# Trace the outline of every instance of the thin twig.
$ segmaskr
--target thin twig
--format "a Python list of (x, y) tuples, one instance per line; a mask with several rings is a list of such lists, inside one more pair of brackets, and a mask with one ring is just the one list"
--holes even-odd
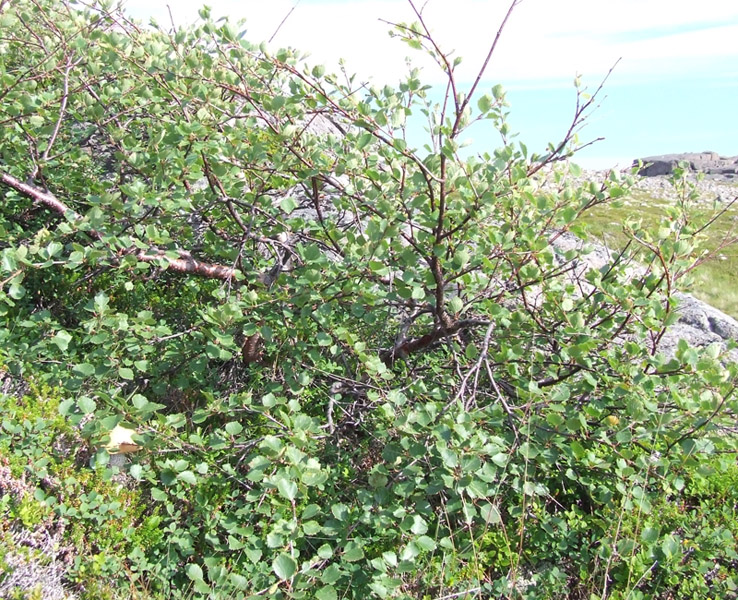
[(473, 374), (475, 377), (474, 385), (476, 390), (478, 375), (482, 364), (487, 354), (492, 334), (495, 326), (494, 322), (491, 322), (488, 326), (485, 336), (482, 348), (479, 354), (479, 357), (475, 364), (467, 373), (463, 378), (460, 385), (459, 390), (455, 396), (454, 400), (461, 399), (465, 392), (468, 381)]
[(499, 27), (494, 40), (479, 72), (473, 84), (469, 90), (457, 113), (457, 118), (454, 124), (452, 137), (456, 134), (463, 114), (482, 78), (491, 58), (494, 53), (505, 26), (514, 9), (522, 0), (513, 0), (509, 7), (507, 12), (502, 22)]
[(268, 43), (271, 43), (283, 25), (287, 20), (295, 9), (299, 4), (301, 0), (297, 0), (297, 1), (288, 12), (282, 20), (270, 38), (269, 37)]
[(68, 59), (64, 74), (62, 101), (60, 107), (59, 115), (52, 134), (49, 140), (47, 147), (40, 159), (45, 162), (47, 161), (52, 147), (55, 142), (60, 130), (65, 114), (69, 96), (69, 75), (73, 67), (74, 67), (82, 61), (81, 57), (76, 61), (71, 63), (71, 59)]
[(168, 3), (167, 8), (169, 15), (173, 33), (177, 33), (177, 28), (175, 24), (172, 12), (171, 7)]

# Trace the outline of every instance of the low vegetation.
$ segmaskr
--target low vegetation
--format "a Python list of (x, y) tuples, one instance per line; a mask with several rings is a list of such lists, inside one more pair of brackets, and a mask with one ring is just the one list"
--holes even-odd
[[(738, 185), (732, 185), (733, 192), (731, 197), (726, 198), (726, 204), (713, 205), (715, 195), (705, 194), (706, 198), (701, 194), (703, 188), (698, 181), (692, 190), (685, 184), (685, 191), (693, 191), (697, 196), (691, 200), (687, 199), (685, 212), (696, 222), (701, 224), (721, 213), (700, 241), (700, 250), (705, 253), (705, 259), (695, 266), (689, 282), (685, 282), (685, 290), (734, 318), (738, 318), (738, 248), (732, 243), (738, 234), (738, 206), (732, 203), (738, 196)], [(598, 206), (581, 219), (587, 224), (590, 234), (610, 248), (619, 249), (627, 243), (629, 236), (623, 225), (628, 219), (636, 218), (641, 220), (646, 228), (653, 230), (669, 218), (669, 212), (676, 201), (669, 194), (635, 188), (629, 195), (627, 201)], [(678, 177), (685, 177), (686, 172), (681, 172)]]
[[(597, 96), (581, 93), (569, 135), (540, 155), (510, 139), (504, 90), (500, 86), (460, 85), (455, 60), (438, 47), (419, 9), (414, 24), (395, 24), (398, 39), (433, 56), (449, 83), (443, 104), (432, 103), (416, 69), (396, 86), (376, 87), (304, 62), (297, 50), (272, 51), (247, 41), (238, 26), (201, 11), (198, 24), (174, 31), (142, 27), (104, 1), (0, 0), (0, 590), (9, 598), (61, 597), (63, 590), (85, 599), (403, 598), (449, 600), (458, 598), (628, 600), (738, 597), (736, 422), (738, 369), (723, 347), (692, 348), (683, 340), (670, 356), (660, 351), (660, 339), (677, 317), (676, 295), (720, 225), (676, 202), (656, 224), (624, 213), (622, 247), (602, 268), (588, 268), (585, 247), (562, 251), (553, 243), (564, 234), (585, 237), (604, 217), (612, 221), (633, 190), (631, 177), (613, 173), (601, 184), (577, 183), (575, 134)], [(500, 135), (498, 146), (470, 159), (459, 155), (467, 127), (478, 120)], [(110, 453), (110, 434), (118, 425), (135, 431), (123, 466)], [(405, 126), (412, 114), (428, 118), (427, 145), (410, 147)], [(13, 580), (29, 564), (38, 579)]]

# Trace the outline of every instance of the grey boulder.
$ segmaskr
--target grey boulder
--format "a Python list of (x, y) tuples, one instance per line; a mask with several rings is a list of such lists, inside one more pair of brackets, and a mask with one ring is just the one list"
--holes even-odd
[[(648, 177), (669, 175), (679, 163), (683, 161), (687, 163), (690, 171), (703, 173), (707, 175), (721, 176), (730, 178), (738, 176), (738, 156), (724, 157), (715, 152), (707, 151), (699, 153), (687, 153), (669, 154), (647, 157), (640, 159), (644, 165), (639, 171), (639, 175)], [(636, 167), (639, 161), (634, 161)]]

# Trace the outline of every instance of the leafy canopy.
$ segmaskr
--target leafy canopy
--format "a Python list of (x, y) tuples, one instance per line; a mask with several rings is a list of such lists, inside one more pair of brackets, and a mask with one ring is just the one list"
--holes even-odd
[[(305, 64), (299, 52), (253, 45), (228, 21), (213, 21), (205, 8), (197, 25), (171, 31), (138, 25), (105, 1), (18, 0), (0, 3), (0, 320), (0, 361), (7, 376), (43, 382), (62, 394), (59, 410), (93, 448), (92, 463), (111, 478), (105, 442), (118, 424), (138, 431), (128, 469), (147, 504), (135, 517), (165, 533), (109, 557), (124, 564), (132, 585), (157, 597), (464, 597), (648, 597), (679, 592), (686, 580), (694, 593), (723, 597), (735, 588), (735, 526), (721, 516), (701, 529), (712, 541), (690, 546), (678, 517), (660, 520), (665, 497), (696, 511), (700, 480), (730, 468), (711, 456), (734, 449), (735, 369), (717, 346), (698, 351), (682, 341), (671, 356), (659, 350), (665, 331), (677, 318), (675, 293), (694, 260), (703, 228), (685, 225), (679, 205), (654, 236), (635, 222), (625, 224), (632, 241), (624, 251), (593, 266), (580, 217), (590, 209), (627, 196), (631, 178), (612, 172), (600, 183), (578, 183), (579, 169), (568, 160), (577, 148), (577, 131), (594, 99), (578, 90), (576, 115), (564, 140), (535, 155), (509, 133), (504, 89), (463, 86), (423, 20), (394, 27), (397, 37), (431, 54), (448, 79), (444, 103), (434, 104), (416, 69), (396, 86), (373, 86)], [(461, 152), (469, 126), (477, 122), (500, 146), (476, 157)], [(427, 121), (426, 145), (415, 148), (407, 138), (408, 121)], [(60, 519), (74, 518), (64, 502), (40, 497)], [(0, 440), (27, 434), (6, 427)]]

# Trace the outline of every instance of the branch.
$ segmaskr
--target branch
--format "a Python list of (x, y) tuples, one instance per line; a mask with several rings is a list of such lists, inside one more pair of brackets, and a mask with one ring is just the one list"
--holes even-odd
[[(560, 156), (573, 137), (577, 129), (585, 120), (587, 116), (586, 112), (596, 100), (621, 59), (618, 59), (609, 70), (593, 94), (583, 104), (581, 103), (583, 91), (579, 89), (577, 91), (577, 99), (575, 113), (569, 128), (562, 141), (550, 152), (539, 160), (537, 164), (533, 165), (528, 169), (527, 176), (530, 177), (537, 172), (549, 164), (570, 156), (570, 154)], [(605, 138), (597, 138), (575, 149), (576, 152)]]
[(41, 158), (42, 161), (46, 162), (49, 158), (50, 151), (56, 140), (66, 113), (66, 109), (69, 97), (69, 78), (72, 68), (78, 65), (82, 61), (82, 57), (73, 62), (69, 57), (65, 68), (64, 75), (62, 99), (58, 118), (46, 148)]
[(282, 20), (274, 32), (269, 39), (267, 43), (271, 43), (278, 33), (281, 28), (291, 15), (294, 10), (296, 9), (300, 2), (300, 0), (297, 0), (295, 3)]
[[(0, 181), (25, 196), (52, 209), (52, 210), (69, 218), (74, 221), (81, 220), (83, 217), (78, 213), (64, 204), (49, 192), (45, 192), (30, 184), (22, 182), (13, 176), (4, 172), (0, 172)], [(93, 230), (88, 233), (96, 239), (103, 238), (99, 232)]]
[(457, 112), (456, 120), (454, 124), (452, 137), (454, 137), (458, 131), (462, 116), (482, 78), (493, 55), (503, 31), (514, 9), (522, 0), (513, 0), (511, 3), (505, 16), (497, 31), (495, 38), (481, 67), (474, 82)]
[[(230, 281), (234, 279), (238, 271), (230, 267), (223, 265), (203, 262), (196, 259), (187, 251), (183, 250), (177, 250), (181, 258), (175, 259), (169, 258), (164, 251), (154, 254), (137, 253), (136, 256), (141, 262), (154, 262), (163, 259), (167, 261), (167, 269), (182, 273), (186, 273), (198, 275), (206, 278)], [(262, 276), (258, 277), (261, 281)]]
[[(150, 254), (142, 251), (136, 253), (136, 257), (143, 262), (155, 262), (164, 259), (167, 263), (167, 268), (176, 272), (198, 275), (206, 278), (237, 282), (236, 277), (238, 270), (224, 265), (203, 262), (196, 259), (186, 250), (178, 250), (179, 258), (172, 259), (163, 251), (154, 254)], [(10, 174), (0, 172), (0, 181), (35, 202), (42, 204), (73, 221), (83, 221), (83, 216), (69, 207), (50, 192), (42, 191), (32, 185), (22, 182)], [(101, 241), (104, 236), (99, 231), (92, 229), (85, 232), (95, 239)], [(258, 280), (263, 282), (265, 275), (260, 273)]]
[(438, 341), (452, 336), (464, 329), (477, 326), (489, 326), (491, 322), (483, 319), (466, 319), (455, 322), (449, 327), (438, 326), (425, 335), (409, 340), (397, 344), (391, 349), (380, 352), (380, 359), (387, 364), (392, 364), (396, 358), (405, 358), (411, 354), (424, 349)]

